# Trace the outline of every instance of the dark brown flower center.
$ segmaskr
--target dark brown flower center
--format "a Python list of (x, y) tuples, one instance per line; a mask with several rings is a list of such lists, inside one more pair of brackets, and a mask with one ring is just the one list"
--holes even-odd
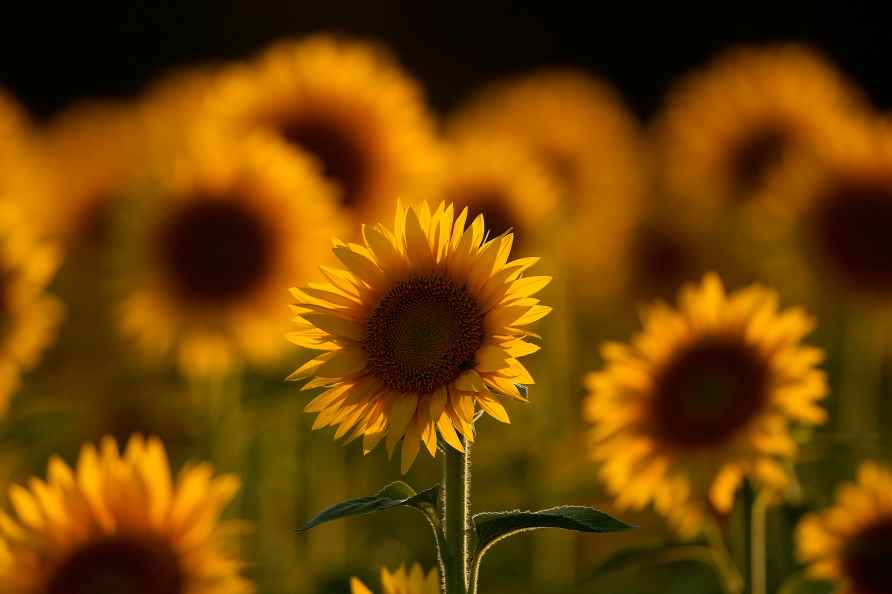
[(477, 302), (464, 288), (436, 274), (412, 277), (393, 287), (376, 307), (368, 321), (364, 345), (373, 374), (390, 389), (404, 393), (429, 393), (452, 382), (464, 371), (474, 367), (476, 354), (484, 340), (483, 315)]
[(866, 528), (854, 538), (845, 553), (844, 560), (845, 572), (852, 583), (852, 591), (858, 594), (892, 594), (892, 571), (890, 571), (890, 560), (892, 560), (892, 518), (886, 518)]
[(237, 201), (226, 199), (203, 198), (189, 202), (171, 214), (161, 227), (159, 242), (161, 263), (174, 288), (185, 300), (203, 303), (224, 303), (239, 299), (256, 288), (271, 266), (274, 247), (268, 224), (260, 215)]
[(818, 247), (824, 255), (834, 272), (852, 284), (856, 289), (884, 293), (892, 292), (892, 197), (892, 179), (885, 183), (879, 182), (872, 183), (851, 181), (837, 184), (819, 204), (813, 214), (813, 230)]
[(45, 594), (108, 594), (117, 593), (138, 594), (186, 594), (186, 577), (177, 555), (166, 543), (156, 539), (139, 539), (135, 537), (115, 536), (86, 546), (71, 555), (50, 575)]
[(752, 347), (731, 338), (717, 337), (702, 339), (682, 350), (671, 359), (654, 380), (655, 387), (653, 417), (652, 421), (662, 438), (671, 444), (684, 449), (698, 449), (719, 446), (757, 415), (768, 399), (768, 369), (763, 359)]
[(297, 146), (318, 160), (326, 177), (338, 184), (340, 191), (340, 199), (346, 206), (355, 206), (360, 198), (368, 171), (364, 150), (355, 132), (348, 130), (344, 122), (337, 122), (329, 118), (309, 115), (280, 124), (280, 132), (288, 142)]
[(690, 248), (678, 235), (656, 226), (646, 225), (638, 229), (631, 247), (631, 257), (634, 272), (633, 279), (636, 289), (644, 299), (659, 298), (671, 298), (682, 284), (695, 276), (700, 271), (695, 271)]
[(754, 131), (741, 142), (734, 153), (731, 167), (736, 197), (742, 200), (749, 198), (756, 192), (765, 181), (768, 173), (781, 162), (783, 154), (788, 142), (787, 135), (780, 127), (768, 125)]
[(498, 236), (511, 230), (518, 230), (516, 217), (507, 203), (505, 198), (497, 188), (468, 186), (463, 188), (457, 188), (448, 193), (448, 202), (454, 203), (459, 210), (465, 207), (469, 207), (469, 221), (473, 220), (478, 214), (483, 214), (490, 237)]

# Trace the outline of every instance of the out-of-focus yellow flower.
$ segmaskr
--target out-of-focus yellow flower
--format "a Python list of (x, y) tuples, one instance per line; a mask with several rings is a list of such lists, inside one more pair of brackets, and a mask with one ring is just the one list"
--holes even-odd
[(10, 95), (0, 88), (0, 217), (7, 217), (14, 212), (21, 213), (43, 198), (46, 192), (47, 169), (41, 165), (38, 136), (28, 115), (22, 106)]
[(790, 423), (821, 423), (827, 415), (817, 402), (828, 393), (824, 372), (816, 368), (824, 356), (822, 350), (800, 344), (815, 323), (799, 308), (779, 312), (776, 293), (756, 285), (727, 295), (716, 275), (707, 275), (701, 284), (686, 286), (680, 293), (677, 311), (660, 302), (643, 311), (643, 331), (627, 345), (608, 343), (602, 350), (607, 368), (586, 377), (589, 393), (583, 411), (592, 428), (593, 457), (600, 462), (600, 476), (621, 507), (640, 509), (651, 503), (685, 536), (696, 533), (712, 513), (727, 514), (743, 478), (749, 478), (769, 488), (783, 489), (788, 479), (783, 464), (795, 455), (796, 445), (789, 433)]
[(522, 144), (506, 139), (484, 135), (464, 137), (452, 144), (440, 194), (458, 210), (468, 207), (472, 218), (479, 213), (484, 214), (490, 232), (499, 235), (510, 230), (515, 234), (515, 238), (528, 245), (543, 239), (543, 234), (551, 238), (549, 222), (557, 215), (561, 194), (560, 188), (544, 164)]
[(859, 469), (857, 481), (840, 486), (835, 504), (827, 509), (804, 516), (797, 528), (798, 557), (808, 566), (808, 572), (814, 577), (828, 579), (837, 583), (837, 592), (841, 594), (883, 594), (890, 589), (889, 557), (892, 552), (892, 472), (874, 462), (865, 462)]
[[(440, 590), (440, 584), (437, 570), (433, 569), (425, 576), (422, 567), (417, 563), (407, 572), (403, 566), (391, 574), (385, 567), (381, 569), (382, 594), (437, 594)], [(359, 579), (354, 577), (351, 581), (351, 594), (373, 594)]]
[(335, 242), (334, 253), (348, 270), (322, 269), (331, 284), (309, 286), (294, 291), (297, 330), (288, 337), (299, 346), (324, 352), (295, 371), (289, 379), (312, 378), (302, 389), (325, 387), (324, 391), (307, 405), (306, 411), (319, 413), (313, 428), (337, 426), (335, 437), (363, 438), (363, 451), (370, 452), (385, 436), (388, 453), (402, 440), (402, 472), (409, 470), (423, 442), (432, 457), (436, 454), (438, 432), (451, 447), (464, 451), (456, 430), (469, 441), (474, 441), (474, 416), (478, 407), (499, 421), (508, 422), (508, 416), (497, 396), (525, 400), (516, 384), (533, 384), (533, 379), (518, 359), (539, 349), (525, 340), (531, 335), (525, 327), (552, 311), (532, 296), (550, 282), (550, 276), (522, 276), (539, 259), (531, 257), (508, 261), (514, 235), (509, 233), (487, 239), (483, 216), (479, 214), (466, 230), (467, 208), (455, 217), (453, 207), (442, 202), (432, 214), (425, 203), (406, 209), (398, 205), (393, 230), (380, 224), (363, 227), (364, 245)]
[(892, 235), (888, 232), (892, 226), (892, 126), (887, 122), (865, 119), (851, 134), (835, 136), (824, 143), (820, 161), (820, 174), (813, 179), (798, 215), (796, 232), (809, 269), (824, 270), (843, 292), (851, 292), (867, 302), (875, 301), (886, 308), (892, 295)]
[(5, 412), (12, 394), (18, 386), (21, 373), (36, 366), (44, 350), (54, 340), (57, 329), (62, 319), (64, 309), (60, 301), (45, 291), (60, 263), (61, 253), (55, 246), (35, 240), (19, 216), (13, 216), (5, 212), (0, 218), (0, 412)]
[(239, 576), (241, 562), (225, 549), (234, 526), (219, 523), (220, 513), (240, 487), (237, 477), (227, 475), (214, 477), (209, 464), (186, 466), (174, 482), (163, 446), (157, 439), (132, 438), (123, 454), (111, 438), (105, 439), (98, 449), (88, 444), (82, 448), (77, 466), (72, 469), (57, 457), (50, 461), (47, 481), (33, 477), (28, 488), (14, 485), (8, 494), (15, 516), (3, 514), (4, 529), (0, 538), (0, 584), (5, 594), (92, 594), (100, 592), (124, 592), (135, 594), (239, 594), (252, 592), (252, 585)]
[(287, 343), (280, 338), (287, 328), (289, 315), (282, 299), (295, 279), (308, 279), (327, 258), (330, 236), (341, 229), (331, 190), (313, 172), (310, 164), (281, 145), (277, 139), (255, 136), (235, 144), (199, 145), (187, 156), (177, 159), (154, 191), (122, 213), (119, 232), (124, 255), (119, 270), (126, 297), (119, 313), (122, 332), (136, 339), (148, 354), (161, 357), (172, 354), (182, 372), (190, 376), (210, 376), (222, 374), (241, 364), (266, 365), (277, 361)]
[(556, 246), (573, 272), (587, 276), (591, 282), (605, 270), (611, 269), (627, 241), (646, 190), (647, 165), (638, 124), (611, 88), (583, 73), (571, 70), (546, 70), (489, 87), (451, 118), (449, 132), (458, 139), (466, 134), (507, 137), (528, 147), (546, 163), (562, 189), (560, 209), (567, 225), (555, 238)]
[(42, 233), (71, 245), (82, 247), (101, 246), (106, 241), (113, 203), (129, 190), (144, 164), (140, 158), (142, 148), (138, 134), (138, 122), (132, 109), (122, 104), (106, 102), (82, 104), (69, 109), (52, 121), (43, 136), (43, 165), (48, 181), (45, 199), (36, 204), (35, 221)]
[(232, 67), (219, 98), (219, 112), (235, 132), (260, 128), (275, 132), (291, 145), (314, 159), (319, 172), (336, 185), (340, 202), (357, 223), (390, 215), (397, 197), (414, 200), (428, 195), (442, 164), (436, 138), (434, 121), (427, 111), (422, 90), (402, 69), (389, 53), (377, 45), (323, 35), (318, 35), (299, 41), (286, 41), (275, 44), (249, 63)]
[(667, 191), (693, 211), (692, 217), (719, 217), (738, 207), (779, 214), (799, 200), (813, 167), (811, 155), (825, 137), (844, 127), (848, 118), (863, 108), (860, 95), (829, 63), (810, 49), (793, 45), (742, 47), (726, 51), (704, 70), (693, 73), (675, 84), (654, 127), (660, 176)]

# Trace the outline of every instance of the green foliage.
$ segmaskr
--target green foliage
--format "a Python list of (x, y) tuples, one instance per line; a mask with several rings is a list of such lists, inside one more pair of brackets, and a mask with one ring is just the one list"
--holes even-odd
[(330, 507), (311, 519), (300, 531), (305, 531), (327, 522), (346, 517), (364, 515), (400, 507), (407, 507), (416, 509), (422, 513), (430, 520), (436, 521), (436, 506), (440, 488), (438, 484), (418, 494), (410, 485), (400, 480), (389, 484), (373, 495), (344, 501)]
[(489, 548), (502, 539), (527, 531), (545, 528), (557, 528), (581, 532), (598, 533), (619, 532), (629, 530), (634, 527), (593, 508), (585, 506), (562, 506), (538, 511), (523, 511), (485, 512), (477, 514), (473, 518), (476, 536), (476, 555), (479, 561)]

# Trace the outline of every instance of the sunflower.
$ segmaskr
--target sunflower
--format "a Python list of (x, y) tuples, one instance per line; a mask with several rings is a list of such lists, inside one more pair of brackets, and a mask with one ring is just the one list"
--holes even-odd
[(822, 144), (820, 174), (814, 178), (798, 216), (796, 229), (804, 257), (811, 263), (818, 262), (820, 268), (845, 289), (869, 301), (887, 303), (892, 293), (892, 239), (889, 234), (892, 223), (892, 123), (866, 119), (850, 129), (851, 134), (836, 136), (833, 141)]
[(76, 469), (55, 458), (50, 461), (47, 481), (33, 478), (28, 487), (12, 486), (8, 496), (15, 514), (2, 514), (3, 528), (0, 539), (0, 589), (7, 594), (92, 594), (123, 591), (132, 594), (236, 594), (252, 592), (252, 586), (238, 575), (241, 563), (225, 548), (234, 526), (219, 523), (219, 514), (240, 487), (236, 476), (215, 476), (207, 463), (185, 467), (174, 483), (165, 451), (159, 440), (133, 437), (122, 454), (113, 439), (105, 438), (98, 449), (86, 444), (81, 450)]
[(440, 192), (456, 209), (469, 208), (472, 217), (479, 213), (484, 214), (491, 232), (497, 235), (511, 230), (521, 239), (542, 239), (536, 236), (556, 214), (560, 198), (560, 188), (545, 165), (522, 145), (502, 139), (481, 135), (476, 137), (468, 136), (456, 141), (450, 148), (448, 166)]
[(18, 386), (21, 373), (36, 366), (42, 353), (55, 337), (55, 333), (62, 319), (63, 309), (62, 303), (45, 291), (60, 263), (60, 252), (55, 246), (37, 241), (27, 229), (20, 218), (9, 213), (5, 209), (0, 219), (0, 412), (5, 412), (12, 394)]
[(805, 563), (813, 576), (838, 582), (838, 594), (886, 594), (892, 590), (892, 576), (889, 572), (888, 562), (892, 553), (892, 472), (874, 462), (865, 462), (859, 469), (856, 483), (843, 485), (839, 490), (836, 503), (828, 509), (804, 516), (797, 529), (798, 557)]
[(709, 273), (699, 285), (688, 285), (680, 291), (678, 311), (660, 302), (643, 311), (643, 331), (627, 345), (608, 343), (602, 350), (607, 368), (587, 376), (588, 395), (583, 414), (592, 425), (593, 458), (601, 463), (600, 475), (622, 507), (639, 509), (651, 503), (685, 535), (695, 534), (711, 514), (727, 514), (744, 477), (770, 488), (783, 488), (787, 482), (784, 464), (795, 455), (796, 447), (789, 430), (792, 423), (816, 424), (825, 421), (826, 413), (816, 402), (827, 394), (825, 374), (816, 367), (824, 355), (819, 349), (801, 344), (801, 339), (813, 328), (813, 320), (800, 309), (778, 310), (776, 293), (756, 285), (727, 295), (718, 276)]
[(137, 121), (131, 109), (122, 104), (107, 102), (96, 102), (78, 105), (69, 109), (51, 122), (42, 139), (44, 164), (49, 175), (46, 199), (37, 204), (35, 218), (42, 232), (73, 247), (90, 248), (101, 247), (108, 238), (109, 220), (113, 202), (121, 197), (134, 182), (141, 166), (139, 138), (135, 132)]
[(756, 208), (758, 212), (772, 211), (778, 215), (798, 200), (811, 168), (810, 155), (823, 138), (832, 136), (850, 117), (863, 109), (860, 94), (827, 62), (812, 50), (794, 44), (762, 47), (738, 47), (721, 54), (710, 66), (683, 79), (670, 91), (655, 125), (655, 138), (661, 179), (670, 193), (706, 216), (718, 215), (730, 208)]
[(440, 167), (434, 121), (426, 110), (422, 90), (384, 49), (369, 43), (318, 35), (299, 41), (285, 41), (272, 46), (248, 64), (232, 66), (219, 96), (219, 112), (228, 127), (239, 130), (260, 128), (273, 131), (302, 153), (310, 154), (320, 173), (336, 184), (341, 205), (358, 221), (373, 220), (392, 211), (397, 195), (412, 198), (425, 195)]
[[(647, 161), (638, 124), (612, 88), (582, 72), (558, 69), (539, 71), (523, 77), (495, 84), (472, 99), (450, 119), (447, 127), (453, 137), (488, 135), (506, 137), (528, 147), (549, 167), (561, 190), (560, 211), (568, 225), (561, 233), (557, 246), (575, 271), (600, 272), (614, 260), (626, 242), (646, 190)], [(578, 250), (580, 244), (591, 246), (589, 250)]]
[[(425, 576), (422, 567), (416, 562), (408, 572), (402, 566), (392, 574), (385, 568), (381, 568), (381, 582), (384, 594), (437, 594), (440, 590), (440, 584), (437, 570), (432, 570)], [(373, 594), (361, 581), (354, 577), (351, 581), (351, 594)]]
[(501, 422), (508, 422), (508, 415), (496, 395), (524, 400), (516, 384), (533, 384), (533, 379), (517, 358), (539, 350), (525, 339), (531, 334), (523, 328), (551, 312), (532, 296), (550, 282), (549, 276), (521, 276), (539, 259), (531, 257), (508, 261), (514, 235), (508, 233), (487, 239), (482, 214), (466, 230), (467, 208), (455, 217), (453, 206), (441, 203), (434, 212), (424, 203), (407, 209), (398, 204), (393, 231), (380, 224), (363, 227), (364, 245), (335, 242), (334, 253), (348, 270), (322, 269), (331, 283), (294, 290), (297, 331), (288, 336), (296, 345), (324, 352), (296, 370), (288, 379), (313, 378), (302, 389), (327, 388), (306, 406), (306, 411), (319, 413), (313, 428), (337, 426), (335, 437), (363, 438), (363, 451), (370, 452), (385, 436), (389, 455), (402, 437), (402, 473), (409, 470), (423, 442), (432, 456), (436, 454), (438, 433), (454, 449), (465, 451), (457, 432), (473, 442), (476, 406)]
[(275, 363), (287, 343), (280, 338), (288, 323), (288, 312), (281, 301), (294, 278), (306, 279), (327, 256), (331, 233), (340, 230), (331, 190), (312, 173), (311, 166), (273, 139), (255, 135), (235, 145), (196, 145), (188, 157), (178, 158), (150, 194), (119, 215), (121, 243), (127, 256), (120, 263), (120, 280), (125, 297), (120, 310), (121, 331), (135, 339), (148, 354), (159, 356), (173, 355), (181, 371), (188, 376), (217, 376), (245, 362), (256, 365)]

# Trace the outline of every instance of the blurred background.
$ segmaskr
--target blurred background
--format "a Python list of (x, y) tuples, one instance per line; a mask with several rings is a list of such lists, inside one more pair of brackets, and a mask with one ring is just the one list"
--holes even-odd
[[(717, 206), (706, 200), (680, 213), (665, 196), (686, 187), (665, 169), (681, 167), (675, 159), (719, 153), (721, 146), (699, 148), (679, 157), (664, 145), (677, 122), (668, 120), (667, 97), (686, 74), (706, 67), (727, 48), (792, 43), (812, 48), (845, 82), (871, 120), (892, 107), (892, 35), (877, 3), (742, 3), (704, 7), (627, 2), (602, 6), (561, 3), (513, 3), (295, 2), (143, 2), (5, 6), (0, 19), (0, 87), (21, 106), (38, 158), (0, 162), (9, 171), (31, 171), (21, 183), (43, 205), (26, 218), (68, 218), (65, 193), (81, 182), (80, 171), (118, 168), (121, 136), (144, 148), (125, 167), (152, 169), (179, 149), (175, 134), (206, 114), (200, 105), (170, 107), (178, 97), (215, 101), (202, 82), (189, 87), (190, 73), (225, 70), (258, 55), (274, 42), (325, 33), (382, 43), (417, 85), (435, 137), (460, 144), (477, 120), (494, 118), (485, 102), (475, 116), (472, 103), (487, 86), (556, 66), (600, 82), (594, 93), (611, 123), (584, 131), (614, 167), (592, 173), (615, 201), (587, 214), (570, 247), (551, 245), (565, 223), (537, 213), (529, 231), (513, 221), (521, 252), (546, 256), (540, 270), (559, 279), (542, 299), (557, 310), (542, 326), (543, 348), (530, 362), (537, 380), (529, 406), (513, 406), (511, 426), (484, 420), (475, 457), (474, 509), (537, 509), (563, 503), (595, 505), (642, 527), (633, 534), (599, 537), (539, 533), (500, 544), (484, 562), (483, 592), (721, 592), (721, 584), (707, 565), (684, 559), (643, 569), (616, 556), (619, 551), (658, 551), (675, 537), (658, 515), (617, 510), (600, 486), (585, 444), (582, 374), (601, 367), (598, 346), (605, 340), (626, 340), (637, 328), (638, 304), (657, 297), (671, 298), (680, 285), (716, 268), (733, 288), (758, 279), (777, 288), (785, 305), (806, 305), (820, 320), (812, 342), (825, 349), (833, 394), (827, 407), (837, 413), (837, 391), (869, 390), (871, 394), (811, 437), (800, 458), (805, 496), (770, 515), (769, 591), (798, 571), (790, 529), (805, 510), (830, 502), (833, 485), (867, 457), (888, 460), (891, 382), (886, 342), (888, 284), (864, 299), (836, 276), (815, 275), (785, 217), (775, 226), (730, 202)], [(51, 453), (73, 460), (80, 445), (109, 433), (123, 439), (134, 431), (161, 435), (175, 463), (208, 458), (221, 470), (241, 473), (245, 488), (228, 514), (252, 521), (253, 529), (242, 545), (250, 576), (263, 594), (347, 593), (350, 575), (376, 585), (378, 567), (418, 561), (427, 568), (436, 566), (427, 526), (409, 511), (349, 520), (297, 535), (296, 528), (336, 500), (369, 494), (399, 476), (399, 463), (378, 450), (365, 457), (356, 445), (342, 447), (326, 432), (311, 432), (313, 418), (301, 411), (309, 397), (282, 379), (308, 355), (292, 347), (271, 367), (240, 366), (238, 381), (195, 379), (187, 354), (163, 354), (160, 363), (147, 363), (130, 351), (147, 333), (118, 331), (117, 307), (147, 281), (119, 271), (141, 267), (133, 243), (143, 206), (123, 207), (105, 222), (113, 231), (86, 231), (77, 239), (51, 222), (35, 234), (63, 247), (59, 268), (46, 290), (65, 303), (65, 319), (14, 393), (2, 434), (0, 484), (42, 473)], [(168, 186), (142, 180), (113, 189), (138, 205)], [(439, 462), (421, 457), (407, 478), (418, 489), (439, 480)], [(105, 123), (123, 118), (110, 150), (96, 143), (89, 112)], [(420, 198), (448, 198), (449, 164), (430, 188), (419, 191)], [(842, 123), (819, 141), (831, 144), (851, 133)], [(637, 248), (630, 236), (646, 228), (659, 231)], [(716, 120), (739, 118), (716, 98)], [(359, 221), (343, 215), (340, 237), (352, 234)], [(468, 134), (470, 144), (492, 140), (486, 131)], [(803, 83), (802, 111), (811, 109), (808, 83)], [(290, 285), (319, 279), (300, 271)], [(549, 189), (522, 204), (548, 202)], [(34, 178), (61, 177), (45, 189)], [(688, 126), (699, 126), (696, 103)]]

